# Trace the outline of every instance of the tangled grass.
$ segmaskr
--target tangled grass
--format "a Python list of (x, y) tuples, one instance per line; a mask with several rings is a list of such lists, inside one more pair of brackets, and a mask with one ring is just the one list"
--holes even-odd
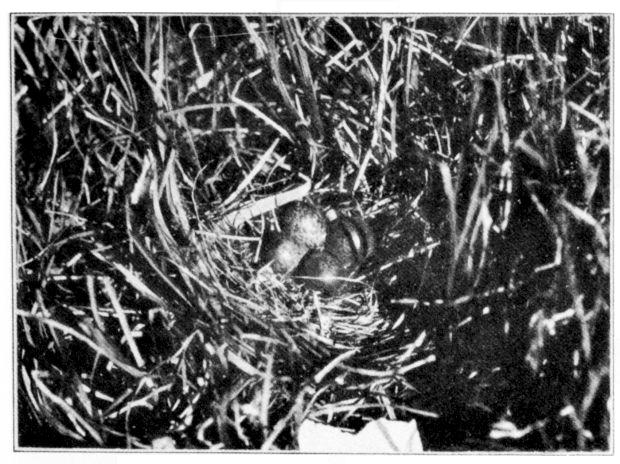
[[(19, 447), (110, 447), (147, 449), (165, 443), (181, 448), (296, 449), (296, 428), (306, 418), (358, 431), (368, 420), (381, 417), (418, 421), (426, 450), (605, 450), (609, 448), (610, 17), (296, 17), (12, 16), (13, 23), (16, 224), (18, 439)], [(257, 265), (259, 244), (277, 203), (311, 195), (319, 204), (361, 208), (378, 237), (377, 249), (348, 292), (332, 298), (313, 293)]]

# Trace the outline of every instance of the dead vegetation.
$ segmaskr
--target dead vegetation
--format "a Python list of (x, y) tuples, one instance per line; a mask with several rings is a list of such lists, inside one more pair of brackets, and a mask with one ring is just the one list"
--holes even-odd
[[(306, 417), (354, 430), (377, 417), (419, 421), (425, 448), (433, 450), (605, 450), (609, 448), (609, 271), (610, 17), (193, 17), (13, 16), (16, 224), (18, 431), (19, 446), (148, 448), (164, 436), (183, 448), (295, 449), (297, 425)], [(349, 292), (329, 299), (257, 267), (257, 250), (275, 202), (309, 195), (324, 205), (361, 207), (379, 238), (376, 251)]]

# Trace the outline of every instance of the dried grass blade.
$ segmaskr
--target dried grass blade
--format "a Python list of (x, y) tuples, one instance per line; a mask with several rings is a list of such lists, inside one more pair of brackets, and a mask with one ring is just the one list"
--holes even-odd
[(308, 179), (305, 183), (291, 190), (268, 197), (252, 203), (252, 204), (232, 212), (228, 214), (218, 223), (221, 228), (231, 227), (235, 229), (242, 225), (246, 221), (265, 213), (273, 210), (292, 201), (299, 200), (307, 196), (311, 189), (311, 184)]
[(272, 391), (273, 374), (274, 356), (273, 351), (270, 351), (267, 355), (267, 362), (263, 379), (263, 385), (261, 397), (260, 418), (261, 423), (265, 436), (269, 425), (269, 408)]
[(608, 242), (606, 234), (600, 223), (588, 212), (574, 205), (565, 199), (560, 199), (560, 204), (576, 219), (585, 223), (593, 228), (597, 239), (601, 246), (606, 247), (608, 246)]
[(258, 160), (250, 172), (246, 176), (236, 189), (226, 198), (222, 204), (222, 207), (225, 207), (237, 199), (237, 198), (243, 191), (254, 179), (256, 175), (260, 172), (265, 164), (271, 159), (272, 155), (280, 141), (278, 137)]
[(409, 365), (399, 368), (397, 372), (400, 375), (405, 375), (406, 373), (423, 366), (424, 365), (435, 362), (437, 358), (433, 353), (425, 358), (417, 361)]
[(254, 376), (263, 377), (264, 375), (257, 369), (251, 365), (237, 354), (229, 350), (225, 358), (243, 372), (250, 376)]
[(50, 175), (51, 175), (56, 162), (57, 155), (58, 151), (58, 135), (56, 130), (55, 125), (52, 125), (52, 150), (48, 167), (44, 176), (40, 183), (37, 187), (36, 192), (37, 194), (41, 194), (45, 188), (49, 180)]
[(335, 358), (331, 361), (317, 373), (314, 377), (314, 382), (317, 384), (321, 382), (325, 376), (341, 363), (354, 355), (359, 352), (359, 348), (355, 348), (340, 355)]
[(36, 316), (25, 311), (21, 310), (17, 310), (15, 315), (22, 317), (35, 320), (48, 326), (59, 330), (64, 333), (68, 334), (72, 336), (91, 347), (94, 351), (105, 357), (118, 367), (134, 377), (144, 377), (147, 373), (123, 362), (117, 358), (114, 354), (98, 345), (90, 339), (78, 332), (74, 329), (52, 319)]
[(119, 321), (122, 330), (131, 352), (138, 367), (143, 367), (145, 363), (141, 355), (131, 332), (125, 313), (118, 300), (115, 290), (111, 284), (111, 279), (107, 278), (104, 281), (104, 289), (107, 294)]
[(88, 290), (90, 308), (93, 315), (94, 320), (97, 327), (103, 333), (105, 329), (103, 322), (99, 313), (95, 291), (94, 280), (94, 275), (86, 275), (87, 292)]
[(282, 126), (277, 123), (272, 119), (264, 113), (254, 106), (248, 103), (233, 95), (231, 95), (231, 100), (236, 104), (244, 108), (254, 115), (260, 119), (279, 133), (288, 140), (292, 142), (293, 139), (289, 132)]
[(31, 374), (32, 378), (40, 391), (55, 404), (61, 408), (68, 416), (76, 420), (81, 426), (85, 428), (94, 440), (101, 446), (104, 444), (103, 440), (100, 434), (73, 408), (65, 401), (50, 390), (42, 381), (39, 377), (38, 371), (32, 371)]
[(162, 299), (158, 296), (150, 289), (131, 271), (124, 266), (118, 263), (113, 263), (115, 268), (122, 273), (128, 283), (141, 294), (145, 297), (158, 304), (162, 304), (163, 303)]

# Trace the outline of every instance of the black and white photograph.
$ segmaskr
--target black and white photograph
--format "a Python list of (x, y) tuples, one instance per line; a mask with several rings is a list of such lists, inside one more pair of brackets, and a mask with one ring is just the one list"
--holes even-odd
[(611, 302), (613, 14), (228, 13), (14, 13), (10, 14), (12, 310), (13, 447), (17, 451), (227, 452), (353, 454), (511, 453), (608, 455), (613, 452), (613, 359)]

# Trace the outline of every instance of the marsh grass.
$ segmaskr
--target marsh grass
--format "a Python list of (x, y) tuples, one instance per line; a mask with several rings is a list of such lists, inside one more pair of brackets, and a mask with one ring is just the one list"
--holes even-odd
[[(610, 17), (195, 17), (13, 16), (15, 211), (18, 446), (150, 448), (166, 442), (183, 448), (295, 449), (295, 429), (306, 418), (356, 430), (372, 418), (417, 419), (427, 450), (588, 450), (609, 448)], [(377, 250), (345, 293), (328, 299), (258, 266), (259, 247), (276, 205), (309, 195), (322, 205), (361, 209), (378, 236)]]

